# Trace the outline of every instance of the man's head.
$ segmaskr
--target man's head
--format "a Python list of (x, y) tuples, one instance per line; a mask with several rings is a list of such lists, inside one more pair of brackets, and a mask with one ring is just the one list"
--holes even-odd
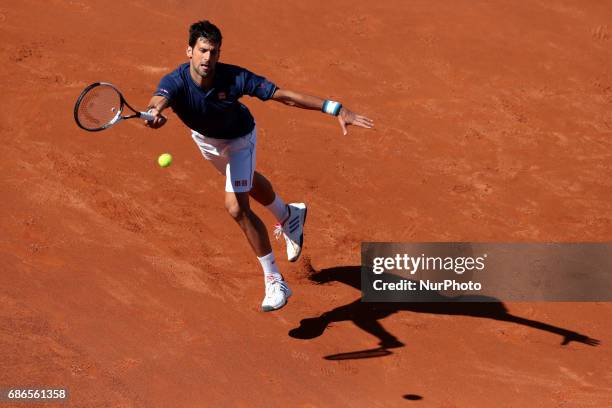
[(222, 41), (222, 36), (220, 30), (213, 24), (206, 20), (193, 23), (189, 30), (189, 45), (187, 49), (187, 55), (191, 61), (191, 71), (204, 78), (214, 73), (215, 67), (220, 55), (220, 49)]
[(220, 30), (213, 24), (207, 20), (203, 20), (195, 23), (190, 26), (189, 33), (189, 46), (194, 47), (197, 42), (200, 38), (204, 38), (204, 39), (220, 48), (222, 44), (222, 36)]

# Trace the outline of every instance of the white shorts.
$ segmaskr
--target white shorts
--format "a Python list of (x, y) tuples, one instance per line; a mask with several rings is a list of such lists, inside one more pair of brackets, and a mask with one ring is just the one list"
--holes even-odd
[(198, 146), (206, 160), (210, 161), (220, 173), (226, 175), (226, 184), (225, 191), (230, 192), (247, 192), (251, 190), (256, 160), (256, 127), (250, 133), (242, 137), (228, 140), (205, 137), (192, 129), (192, 138)]

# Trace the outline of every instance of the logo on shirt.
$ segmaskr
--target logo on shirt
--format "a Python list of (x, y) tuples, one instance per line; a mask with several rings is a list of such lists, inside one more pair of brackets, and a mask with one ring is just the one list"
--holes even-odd
[(217, 94), (219, 100), (225, 100), (227, 96), (225, 92), (219, 92), (218, 95)]

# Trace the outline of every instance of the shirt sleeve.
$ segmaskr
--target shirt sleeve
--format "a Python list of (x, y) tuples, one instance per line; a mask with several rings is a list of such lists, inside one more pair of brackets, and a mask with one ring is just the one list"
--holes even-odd
[(277, 86), (263, 77), (255, 74), (247, 70), (244, 70), (242, 75), (244, 80), (243, 94), (256, 97), (263, 101), (265, 101), (271, 98), (277, 88)]
[(169, 74), (163, 77), (160, 82), (155, 92), (154, 91), (154, 95), (159, 96), (165, 97), (168, 101), (172, 103), (177, 94), (179, 90), (179, 87), (175, 79)]

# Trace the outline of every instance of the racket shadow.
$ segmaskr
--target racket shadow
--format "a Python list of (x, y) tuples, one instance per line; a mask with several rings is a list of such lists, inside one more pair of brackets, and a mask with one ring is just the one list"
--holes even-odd
[(334, 354), (333, 355), (325, 356), (324, 359), (333, 361), (353, 359), (365, 359), (370, 358), (383, 357), (392, 354), (390, 350), (380, 347), (376, 348), (350, 352)]

